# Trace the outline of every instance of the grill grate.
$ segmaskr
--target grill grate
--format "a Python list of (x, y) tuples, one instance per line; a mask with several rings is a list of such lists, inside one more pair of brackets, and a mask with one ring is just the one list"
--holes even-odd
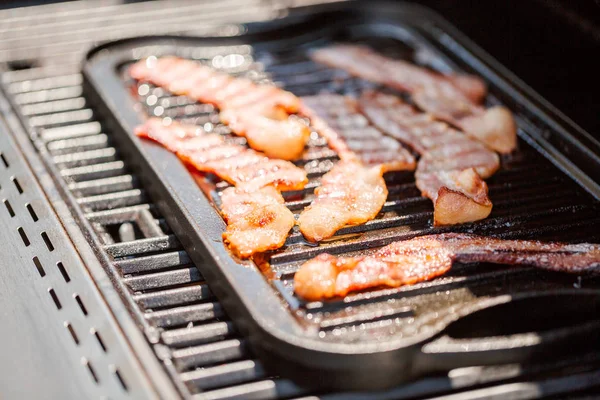
[[(226, 316), (196, 267), (191, 262), (136, 178), (113, 144), (111, 136), (82, 97), (81, 76), (72, 62), (79, 61), (79, 49), (66, 59), (54, 55), (48, 58), (59, 66), (4, 73), (2, 77), (5, 88), (34, 131), (38, 131), (49, 153), (103, 244), (103, 248), (113, 259), (141, 312), (144, 330), (174, 379), (184, 383), (190, 394), (202, 392), (202, 398), (289, 398), (303, 395), (303, 390), (286, 380), (270, 377), (246, 347), (246, 343)], [(486, 382), (505, 381), (518, 377), (558, 371), (578, 365), (585, 371), (600, 364), (599, 359), (575, 357), (558, 363), (547, 363), (533, 369), (512, 367), (455, 370), (447, 377), (430, 378), (383, 395), (395, 398), (407, 398), (450, 392)], [(292, 54), (280, 54), (281, 60), (262, 60), (276, 82), (297, 73), (293, 81), (286, 81), (286, 87), (300, 95), (313, 93), (322, 88), (332, 91), (350, 90), (362, 87), (363, 82), (355, 80), (341, 88), (330, 71), (301, 68), (314, 66), (304, 60), (293, 60)], [(408, 220), (398, 220), (399, 216), (386, 219), (387, 226), (410, 223), (425, 223), (430, 216), (427, 200), (416, 198), (412, 181), (400, 179), (393, 188), (396, 195), (411, 194), (411, 200), (389, 200), (385, 212), (393, 213), (402, 210), (418, 210)], [(595, 216), (589, 205), (567, 204), (568, 190), (562, 177), (544, 173), (525, 175), (544, 183), (544, 188), (563, 194), (556, 203), (547, 205), (549, 215), (557, 218), (575, 211), (578, 217)], [(422, 293), (431, 293), (455, 286), (468, 279), (476, 280), (480, 285), (510, 274), (505, 271), (490, 272), (485, 279), (461, 269), (447, 279), (404, 289), (403, 296), (412, 290)], [(290, 296), (286, 283), (300, 259), (311, 255), (310, 251), (298, 250), (276, 259), (277, 272), (282, 279), (282, 294)], [(574, 218), (564, 225), (543, 226), (535, 233), (550, 237), (565, 228), (577, 238), (586, 222)], [(581, 372), (558, 389), (548, 390), (546, 394), (557, 394), (582, 387), (581, 383), (598, 376)], [(196, 106), (191, 102), (162, 93), (158, 99), (177, 106), (164, 107), (174, 113), (184, 112), (189, 117), (187, 105)], [(513, 226), (508, 236), (526, 236), (535, 224), (535, 216), (531, 212), (517, 231)], [(357, 321), (337, 316), (320, 324), (324, 331)], [(312, 176), (326, 171), (333, 155), (323, 154)], [(500, 229), (510, 216), (507, 210), (497, 216), (495, 228)], [(401, 307), (385, 317), (403, 316), (407, 309)], [(58, 54), (70, 45), (62, 43), (49, 51)], [(329, 394), (318, 398), (349, 398), (349, 394)], [(377, 296), (391, 297), (395, 291), (380, 291)], [(290, 245), (298, 244), (300, 237), (296, 234), (290, 238)], [(381, 222), (373, 221), (367, 229), (379, 229)], [(302, 202), (288, 203), (296, 211), (303, 206)], [(357, 398), (374, 398), (380, 395), (362, 393)], [(307, 309), (321, 310), (321, 304), (308, 304)], [(523, 183), (518, 190), (528, 196), (527, 184)], [(359, 304), (362, 298), (355, 296), (350, 300)], [(527, 168), (513, 170), (518, 175)], [(6, 50), (0, 56), (11, 58)], [(289, 269), (282, 265), (294, 261)], [(528, 201), (536, 201), (532, 193)], [(372, 319), (365, 310), (365, 318)]]

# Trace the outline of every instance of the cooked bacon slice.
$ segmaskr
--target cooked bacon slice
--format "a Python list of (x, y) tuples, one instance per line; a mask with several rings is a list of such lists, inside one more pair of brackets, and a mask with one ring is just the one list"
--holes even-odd
[(496, 172), (500, 164), (498, 155), (479, 142), (474, 140), (442, 123), (434, 121), (429, 115), (418, 112), (396, 96), (375, 92), (363, 94), (359, 102), (360, 108), (375, 125), (397, 139), (421, 153), (416, 172), (416, 183), (423, 195), (434, 201), (434, 225), (448, 225), (476, 221), (487, 217), (492, 209), (492, 203), (488, 196), (488, 188), (483, 180)]
[(302, 234), (310, 241), (317, 242), (332, 236), (341, 228), (347, 225), (356, 225), (364, 223), (374, 218), (383, 206), (387, 197), (388, 192), (383, 177), (383, 170), (382, 166), (367, 167), (356, 161), (340, 161), (326, 174), (322, 177), (321, 184), (315, 191), (316, 199), (301, 214), (298, 221)]
[(248, 258), (257, 253), (278, 249), (284, 244), (288, 234), (295, 222), (293, 213), (285, 206), (283, 198), (279, 191), (272, 186), (266, 186), (261, 188), (247, 190), (233, 187), (225, 189), (221, 195), (221, 212), (227, 224), (227, 228), (223, 235), (224, 241), (233, 253), (242, 258)]
[(171, 151), (177, 154), (180, 159), (194, 167), (199, 171), (212, 173), (224, 180), (239, 187), (250, 188), (258, 188), (269, 185), (273, 185), (279, 190), (301, 190), (307, 182), (306, 171), (287, 161), (271, 159), (262, 154), (242, 146), (228, 143), (218, 134), (206, 133), (198, 127), (180, 124), (174, 122), (166, 127), (159, 118), (151, 118), (135, 130), (136, 135), (156, 141)]
[[(392, 171), (413, 170), (416, 165), (415, 157), (395, 140), (383, 134), (380, 130), (369, 124), (369, 122), (359, 111), (357, 101), (351, 97), (333, 94), (321, 94), (319, 95), (301, 98), (304, 106), (303, 111), (309, 113), (315, 129), (329, 140), (330, 147), (337, 151), (341, 159), (356, 158), (367, 166), (381, 165), (385, 171)], [(323, 120), (319, 124), (314, 122), (316, 114)], [(326, 125), (323, 133), (323, 125)]]
[(413, 100), (418, 107), (430, 113), (438, 119), (449, 123), (459, 128), (472, 137), (480, 141), (493, 150), (503, 153), (511, 153), (517, 146), (517, 128), (512, 114), (506, 107), (498, 106), (487, 109), (473, 105), (464, 100), (457, 99), (452, 95), (437, 87), (427, 87), (413, 93)]
[[(337, 152), (341, 160), (333, 169), (322, 177), (321, 184), (315, 191), (316, 199), (301, 214), (298, 221), (300, 230), (307, 240), (317, 242), (331, 237), (341, 228), (347, 225), (358, 225), (375, 218), (384, 204), (388, 193), (383, 174), (388, 171), (412, 170), (415, 166), (415, 157), (396, 141), (383, 135), (380, 131), (369, 125), (367, 120), (360, 114), (355, 100), (339, 95), (318, 95), (316, 96), (303, 98), (301, 113), (310, 118), (313, 126), (328, 142), (329, 146)], [(347, 123), (353, 118), (353, 125)]]
[(487, 89), (485, 83), (479, 78), (473, 75), (465, 75), (453, 74), (443, 75), (405, 61), (388, 58), (366, 46), (341, 44), (325, 48), (317, 49), (311, 53), (311, 58), (319, 63), (347, 70), (350, 74), (361, 77), (374, 82), (394, 87), (404, 91), (413, 92), (424, 86), (437, 85), (450, 86), (455, 90), (459, 92), (461, 96), (465, 96), (475, 103), (482, 101), (486, 95)]
[(285, 160), (291, 160), (298, 159), (302, 154), (310, 135), (310, 129), (300, 121), (291, 119), (286, 115), (281, 119), (276, 119), (258, 114), (254, 113), (252, 109), (245, 110), (233, 109), (228, 109), (221, 112), (221, 120), (230, 127), (232, 131), (238, 135), (246, 137), (250, 147), (263, 152), (269, 157), (277, 158)]
[(600, 266), (600, 244), (578, 244), (548, 243), (536, 241), (512, 240), (504, 240), (465, 234), (450, 233), (418, 237), (405, 241), (398, 241), (380, 249), (370, 256), (354, 257), (337, 257), (327, 254), (322, 254), (302, 265), (294, 278), (294, 287), (296, 294), (309, 301), (320, 300), (346, 295), (350, 292), (383, 286), (394, 287), (413, 284), (432, 279), (445, 273), (451, 268), (453, 261), (464, 263), (484, 262), (505, 264), (528, 265), (550, 270), (574, 273), (579, 273), (597, 270)]
[(298, 112), (300, 105), (299, 99), (291, 93), (271, 85), (258, 85), (245, 78), (235, 78), (225, 73), (189, 60), (172, 57), (143, 59), (129, 68), (129, 74), (137, 80), (148, 81), (165, 88), (173, 93), (190, 97), (204, 103), (213, 104), (221, 110), (220, 118), (237, 135), (246, 137), (251, 147), (271, 157), (289, 160), (299, 159), (310, 136), (310, 129), (299, 120), (290, 118), (289, 114)]
[(343, 69), (356, 76), (411, 93), (416, 104), (437, 119), (447, 122), (462, 129), (467, 134), (479, 140), (492, 149), (502, 153), (509, 153), (516, 148), (516, 126), (512, 114), (505, 107), (493, 107), (487, 110), (478, 104), (486, 94), (485, 86), (482, 81), (473, 76), (455, 75), (443, 76), (404, 61), (390, 59), (364, 46), (348, 45), (338, 45), (313, 51), (311, 57), (316, 61), (332, 67)]
[(417, 169), (416, 178), (417, 186), (421, 191), (423, 195), (431, 199), (434, 204), (434, 226), (459, 224), (481, 220), (489, 216), (492, 209), (492, 203), (488, 196), (488, 189), (486, 184), (472, 167), (468, 169), (447, 171), (439, 170), (428, 172), (423, 172)]

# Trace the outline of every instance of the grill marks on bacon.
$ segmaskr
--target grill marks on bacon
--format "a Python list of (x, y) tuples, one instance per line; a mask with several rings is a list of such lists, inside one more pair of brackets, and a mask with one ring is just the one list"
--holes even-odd
[(498, 155), (480, 143), (449, 127), (444, 123), (435, 121), (430, 115), (418, 112), (396, 96), (375, 92), (363, 94), (359, 101), (360, 109), (371, 121), (376, 126), (421, 154), (415, 175), (417, 186), (423, 194), (434, 202), (434, 225), (448, 225), (476, 221), (487, 217), (492, 209), (492, 203), (488, 196), (488, 189), (484, 179), (492, 175), (499, 167), (500, 163)]
[(132, 77), (141, 81), (148, 81), (165, 88), (174, 94), (185, 95), (201, 102), (214, 105), (220, 109), (220, 116), (223, 123), (227, 124), (235, 135), (246, 137), (250, 146), (270, 157), (292, 160), (300, 157), (310, 136), (310, 130), (300, 119), (289, 116), (299, 111), (300, 100), (291, 93), (270, 85), (258, 85), (246, 78), (235, 78), (226, 73), (217, 71), (211, 68), (192, 61), (173, 57), (163, 57), (158, 59), (150, 59), (141, 60), (130, 67), (129, 72)]
[(447, 122), (459, 128), (469, 135), (482, 142), (492, 149), (501, 153), (508, 153), (516, 149), (516, 125), (513, 117), (509, 110), (499, 106), (486, 109), (479, 105), (486, 93), (485, 85), (479, 78), (469, 75), (441, 75), (404, 61), (387, 58), (367, 47), (358, 45), (337, 45), (316, 50), (311, 53), (311, 59), (331, 67), (343, 69), (351, 74), (373, 82), (411, 93), (414, 103), (437, 119)]
[(315, 199), (301, 214), (298, 220), (301, 232), (308, 241), (316, 242), (332, 237), (337, 231), (345, 226), (363, 224), (375, 218), (385, 203), (388, 193), (383, 174), (387, 171), (412, 170), (415, 166), (415, 157), (394, 140), (385, 136), (375, 128), (368, 125), (368, 121), (358, 111), (355, 100), (338, 95), (320, 95), (303, 98), (302, 113), (310, 118), (314, 128), (328, 140), (329, 146), (337, 152), (341, 160), (326, 174), (322, 177), (320, 186), (315, 190)]
[(360, 113), (356, 99), (336, 94), (321, 94), (302, 98), (304, 114), (310, 114), (311, 120), (322, 119), (314, 128), (328, 140), (329, 146), (337, 152), (342, 160), (358, 160), (366, 166), (382, 165), (384, 172), (392, 171), (415, 170), (416, 160), (412, 153), (406, 149), (395, 140), (385, 135), (375, 127), (369, 124), (368, 120)]
[(547, 243), (536, 241), (514, 240), (503, 240), (473, 235), (449, 233), (425, 236), (405, 241), (398, 241), (380, 249), (370, 256), (356, 257), (337, 257), (327, 254), (322, 254), (302, 265), (294, 278), (294, 287), (296, 294), (309, 301), (321, 300), (346, 295), (351, 292), (384, 286), (397, 287), (430, 280), (447, 272), (455, 261), (463, 263), (484, 262), (517, 265), (530, 265), (549, 270), (573, 273), (591, 272), (600, 269), (600, 245), (587, 243), (579, 244)]
[(228, 225), (222, 237), (234, 254), (241, 258), (248, 258), (259, 252), (276, 249), (283, 245), (290, 230), (295, 223), (293, 215), (285, 205), (280, 190), (301, 190), (308, 181), (306, 172), (288, 161), (270, 159), (263, 154), (239, 145), (226, 143), (222, 136), (205, 132), (199, 127), (173, 123), (166, 127), (159, 118), (151, 118), (135, 130), (136, 135), (156, 141), (174, 153), (181, 159), (199, 171), (212, 173), (236, 186), (223, 191), (221, 198), (222, 203), (221, 212)]
[(256, 188), (271, 185), (282, 191), (302, 189), (307, 182), (306, 172), (288, 161), (271, 159), (262, 154), (240, 145), (226, 143), (221, 135), (204, 132), (200, 127), (172, 123), (168, 126), (163, 125), (162, 120), (157, 118), (150, 118), (141, 126), (137, 128), (135, 132), (138, 136), (154, 140), (178, 155), (180, 159), (191, 165), (199, 171), (212, 173), (224, 180), (240, 188)]

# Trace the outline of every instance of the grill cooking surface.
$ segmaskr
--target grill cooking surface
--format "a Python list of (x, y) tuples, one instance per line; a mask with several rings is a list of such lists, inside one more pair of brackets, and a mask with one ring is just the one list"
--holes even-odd
[[(40, 132), (41, 141), (100, 240), (100, 247), (113, 258), (115, 282), (122, 282), (146, 335), (184, 395), (202, 392), (202, 398), (294, 398), (307, 392), (288, 381), (270, 376), (249, 350), (246, 339), (238, 333), (145, 190), (116, 147), (113, 133), (82, 94), (81, 76), (72, 65), (17, 71), (3, 74), (3, 88), (34, 132)], [(592, 229), (597, 220), (597, 205), (565, 176), (521, 142), (522, 155), (504, 163), (502, 171), (489, 181), (495, 208), (492, 216), (483, 223), (485, 231), (504, 237), (598, 241), (598, 233)], [(329, 339), (336, 331), (365, 320), (381, 327), (410, 319), (412, 303), (435, 308), (439, 296), (455, 301), (477, 295), (489, 295), (511, 291), (571, 286), (595, 287), (596, 280), (535, 272), (529, 269), (510, 269), (481, 265), (467, 267), (456, 266), (447, 277), (428, 283), (396, 290), (378, 291), (375, 295), (384, 301), (391, 314), (381, 313), (381, 307), (374, 307), (369, 315), (368, 295), (353, 295), (347, 299), (354, 308), (361, 307), (361, 313), (337, 311), (337, 318), (322, 319), (319, 325)], [(494, 388), (494, 393), (519, 394), (528, 397), (565, 393), (587, 387), (600, 379), (594, 370), (600, 363), (594, 354), (584, 357), (572, 356), (557, 362), (546, 360), (532, 366), (508, 366), (456, 369), (447, 376), (430, 378), (383, 393), (357, 394), (355, 398), (411, 398), (446, 393), (492, 382), (510, 382), (519, 377), (528, 377), (532, 384), (506, 384)], [(271, 76), (299, 95), (311, 94), (321, 89), (347, 93), (363, 86), (364, 82), (353, 80), (337, 81), (345, 74), (323, 69), (308, 62), (296, 52), (285, 54), (256, 54)], [(429, 200), (419, 198), (410, 176), (389, 176), (390, 197), (385, 212), (369, 229), (377, 229), (379, 223), (426, 230), (432, 213)], [(148, 104), (150, 94), (156, 95), (156, 103), (149, 107), (152, 113), (190, 118), (193, 123), (216, 117), (207, 108), (180, 97), (174, 98), (161, 90), (149, 88), (143, 99)], [(272, 260), (278, 289), (296, 307), (289, 286), (293, 271), (301, 259), (316, 250), (301, 246), (297, 232), (289, 241), (291, 252), (281, 252)], [(308, 314), (324, 315), (321, 303), (307, 304)], [(365, 246), (377, 246), (386, 242), (377, 239), (374, 231)], [(345, 393), (322, 395), (318, 398), (353, 398)], [(333, 158), (330, 154), (320, 171), (317, 163), (316, 172), (325, 172)], [(356, 249), (350, 239), (339, 251)], [(483, 389), (471, 392), (474, 399), (486, 395)], [(303, 204), (289, 202), (295, 213)], [(406, 305), (396, 306), (402, 300)]]
[[(521, 141), (519, 151), (503, 158), (501, 170), (488, 181), (494, 208), (490, 217), (483, 221), (454, 227), (432, 228), (433, 207), (430, 200), (421, 196), (414, 183), (414, 172), (387, 173), (386, 178), (390, 195), (378, 218), (363, 225), (343, 228), (333, 238), (317, 247), (305, 242), (297, 226), (293, 229), (284, 248), (269, 255), (268, 277), (298, 317), (308, 325), (318, 328), (322, 339), (336, 341), (376, 340), (394, 335), (411, 335), (432, 322), (430, 314), (481, 297), (526, 291), (569, 287), (578, 279), (571, 276), (541, 272), (529, 267), (507, 267), (489, 264), (457, 265), (445, 277), (429, 282), (393, 289), (385, 289), (350, 295), (340, 301), (304, 303), (293, 294), (293, 276), (299, 265), (320, 253), (358, 254), (394, 241), (428, 233), (459, 231), (508, 238), (596, 242), (600, 235), (591, 228), (600, 221), (600, 204), (527, 144)], [(270, 80), (299, 96), (332, 93), (355, 95), (368, 88), (375, 88), (373, 84), (312, 62), (306, 56), (306, 48), (292, 51), (252, 53), (246, 46), (222, 51), (215, 57), (198, 60), (209, 65), (218, 66), (237, 59), (241, 66), (222, 69), (236, 75), (251, 77), (258, 81)], [(184, 96), (175, 96), (163, 89), (147, 83), (137, 85), (133, 84), (139, 102), (144, 105), (147, 114), (199, 125), (210, 131), (217, 132), (238, 143), (245, 140), (229, 133), (228, 128), (219, 123), (218, 113), (212, 106), (198, 103)], [(313, 189), (319, 185), (320, 176), (329, 171), (338, 157), (314, 131), (304, 158), (296, 163), (307, 170), (310, 180), (306, 188), (300, 192), (284, 193), (289, 208), (297, 214), (313, 200)], [(389, 56), (414, 60), (412, 51), (399, 41), (378, 39), (359, 41)], [(365, 118), (357, 113), (343, 121), (349, 128), (364, 129)], [(218, 202), (218, 192), (230, 185), (224, 182), (217, 182), (209, 195)], [(368, 138), (362, 138), (362, 148), (379, 145)], [(325, 106), (335, 112), (335, 104), (324, 101)], [(439, 293), (444, 291), (448, 294), (440, 300)]]

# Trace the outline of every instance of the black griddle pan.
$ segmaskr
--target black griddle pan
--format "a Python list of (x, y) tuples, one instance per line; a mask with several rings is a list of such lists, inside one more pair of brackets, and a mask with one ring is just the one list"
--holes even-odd
[[(504, 103), (515, 113), (520, 129), (521, 147), (542, 155), (542, 169), (555, 170), (573, 187), (583, 205), (572, 212), (598, 214), (600, 163), (598, 143), (525, 86), (441, 18), (425, 9), (401, 3), (370, 2), (316, 6), (275, 22), (248, 25), (240, 36), (223, 38), (145, 37), (122, 40), (99, 46), (89, 53), (83, 67), (86, 95), (116, 134), (121, 150), (134, 165), (170, 225), (242, 333), (246, 334), (256, 354), (275, 372), (309, 386), (349, 390), (383, 389), (420, 376), (466, 366), (527, 362), (538, 357), (547, 357), (575, 351), (582, 346), (598, 345), (600, 294), (592, 284), (588, 290), (572, 288), (573, 277), (529, 270), (510, 281), (512, 272), (504, 272), (472, 289), (469, 283), (450, 277), (447, 286), (423, 285), (413, 291), (398, 289), (362, 294), (333, 302), (304, 304), (285, 284), (285, 272), (272, 279), (262, 274), (253, 262), (233, 259), (220, 238), (225, 225), (212, 201), (206, 197), (177, 157), (155, 144), (134, 137), (133, 129), (143, 121), (144, 113), (124, 81), (122, 66), (145, 56), (174, 54), (194, 57), (194, 51), (251, 45), (253, 54), (301, 53), (332, 40), (369, 38), (370, 42), (391, 41), (429, 53), (441, 67), (480, 74), (489, 84), (491, 104)], [(365, 250), (419, 234), (439, 231), (426, 226), (418, 229), (408, 223), (400, 233), (388, 228), (382, 236), (369, 236), (362, 246), (360, 238), (327, 248), (336, 253)], [(280, 264), (295, 265), (322, 250), (308, 247), (278, 256)], [(452, 230), (499, 235), (475, 223)], [(335, 329), (314, 322), (317, 318), (334, 325)], [(527, 231), (533, 237), (542, 230)], [(593, 221), (583, 228), (593, 230)], [(383, 327), (391, 321), (393, 329)], [(390, 309), (391, 318), (383, 318)]]

